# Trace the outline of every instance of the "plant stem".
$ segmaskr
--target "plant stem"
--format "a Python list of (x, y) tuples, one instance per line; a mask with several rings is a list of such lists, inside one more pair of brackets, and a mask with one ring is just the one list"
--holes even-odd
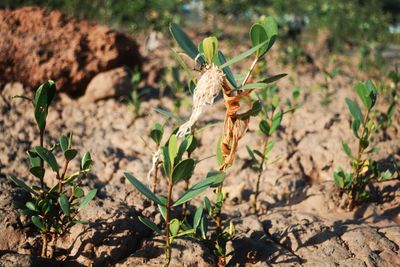
[(263, 157), (261, 160), (259, 167), (259, 171), (257, 177), (256, 187), (253, 205), (253, 209), (255, 214), (257, 214), (258, 211), (257, 206), (257, 201), (259, 193), (259, 190), (262, 173), (263, 173), (265, 160), (267, 147), (268, 145), (269, 137), (271, 136), (267, 135), (266, 135), (264, 139), (263, 149), (262, 153)]
[(55, 249), (56, 249), (57, 243), (57, 234), (53, 232), (51, 236), (52, 236), (52, 242), (51, 251), (50, 258), (53, 258)]
[[(187, 210), (188, 208), (189, 202), (185, 202), (183, 205), (182, 212), (182, 216), (183, 220), (185, 218), (187, 214)], [(189, 188), (190, 183), (188, 178), (186, 181), (185, 179), (184, 188), (184, 192), (187, 192)]]
[[(40, 146), (43, 147), (44, 143), (44, 130), (40, 130)], [(40, 179), (40, 181), (41, 189), (44, 190), (44, 177)], [(42, 168), (44, 167), (44, 163), (43, 159), (39, 157), (40, 159), (40, 167)]]
[(247, 73), (245, 78), (242, 83), (242, 86), (246, 84), (251, 74), (255, 67), (257, 62), (258, 62), (258, 57), (256, 57), (252, 63), (252, 64), (249, 69), (248, 73)]
[(44, 225), (44, 229), (42, 231), (42, 246), (41, 257), (47, 257), (47, 245), (48, 247), (47, 236), (46, 226), (47, 225), (43, 224)]
[[(357, 190), (359, 189), (360, 177), (360, 170), (363, 168), (360, 168), (360, 164), (362, 155), (364, 151), (364, 149), (361, 144), (362, 139), (367, 128), (366, 126), (368, 119), (370, 110), (368, 109), (367, 109), (362, 126), (362, 130), (358, 145), (358, 151), (356, 160), (353, 166), (356, 177), (355, 180), (352, 185), (351, 192), (349, 207), (350, 210), (354, 210), (353, 209), (355, 205), (358, 201), (358, 194)], [(368, 135), (367, 138), (368, 140)]]
[[(216, 231), (217, 235), (215, 243), (216, 242), (218, 242), (219, 237), (223, 235), (222, 222), (221, 214), (222, 210), (223, 203), (223, 199), (222, 198), (221, 205), (216, 211), (215, 219), (216, 227)], [(226, 255), (221, 255), (219, 256), (218, 257), (218, 266), (222, 267), (225, 266), (226, 266)], [(218, 201), (218, 197), (221, 193), (222, 194), (222, 185), (221, 183), (218, 187), (217, 192), (217, 203)], [(222, 170), (221, 168), (221, 171), (226, 172), (226, 166), (225, 164)], [(223, 251), (225, 251), (225, 248), (223, 248)]]
[(166, 267), (169, 266), (171, 258), (171, 253), (170, 234), (170, 216), (171, 202), (172, 190), (173, 184), (172, 177), (171, 175), (168, 179), (168, 195), (167, 199), (166, 216), (165, 220), (166, 222), (165, 244), (166, 245), (165, 250), (166, 248), (165, 254), (166, 252), (166, 262), (164, 266)]
[(61, 177), (59, 177), (58, 190), (58, 191), (61, 195), (62, 191), (62, 184), (65, 177), (66, 172), (68, 167), (69, 161), (67, 160), (65, 160), (62, 171)]

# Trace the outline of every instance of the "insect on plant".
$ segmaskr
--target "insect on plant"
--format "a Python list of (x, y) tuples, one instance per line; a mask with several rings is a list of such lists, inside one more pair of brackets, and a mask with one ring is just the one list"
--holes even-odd
[[(90, 172), (93, 162), (91, 158), (90, 153), (86, 152), (82, 158), (79, 171), (71, 173), (67, 173), (69, 164), (78, 155), (78, 151), (72, 147), (72, 132), (67, 136), (63, 135), (59, 138), (59, 142), (48, 148), (44, 144), (44, 135), (46, 126), (46, 122), (49, 106), (55, 97), (56, 91), (56, 87), (54, 81), (48, 81), (40, 86), (35, 93), (34, 99), (24, 96), (15, 96), (32, 101), (34, 108), (34, 115), (39, 131), (39, 145), (30, 149), (27, 154), (30, 165), (29, 171), (34, 177), (38, 179), (38, 183), (34, 185), (28, 185), (24, 181), (13, 176), (8, 177), (16, 186), (27, 192), (28, 197), (14, 201), (15, 207), (21, 210), (22, 214), (29, 217), (31, 222), (35, 225), (42, 235), (42, 242), (41, 257), (48, 257), (48, 245), (50, 239), (52, 247), (51, 253), (49, 256), (51, 258), (57, 245), (58, 238), (68, 232), (73, 225), (86, 222), (78, 220), (79, 211), (87, 205), (96, 195), (97, 189), (93, 189), (85, 194), (84, 190), (79, 186), (80, 181)], [(51, 188), (45, 183), (44, 179), (46, 171), (45, 162), (54, 178)], [(55, 155), (58, 151), (63, 155), (64, 162), (61, 168), (57, 162)]]
[(333, 177), (336, 184), (348, 197), (347, 208), (351, 210), (363, 201), (369, 198), (369, 193), (366, 189), (367, 185), (373, 182), (378, 182), (388, 180), (393, 176), (389, 169), (383, 172), (376, 161), (370, 159), (370, 155), (377, 149), (371, 145), (374, 135), (377, 130), (377, 125), (370, 116), (374, 111), (377, 98), (377, 91), (373, 83), (369, 80), (362, 83), (358, 83), (355, 88), (358, 95), (365, 109), (364, 114), (356, 102), (348, 98), (345, 100), (352, 117), (352, 121), (351, 128), (358, 143), (358, 147), (355, 153), (352, 151), (347, 143), (342, 140), (342, 148), (351, 161), (352, 171), (346, 172), (340, 168), (334, 172)]

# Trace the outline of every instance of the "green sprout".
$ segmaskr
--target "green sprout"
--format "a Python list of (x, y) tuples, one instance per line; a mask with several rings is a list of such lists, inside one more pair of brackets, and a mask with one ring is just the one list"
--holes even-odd
[(174, 200), (172, 194), (176, 185), (181, 181), (186, 181), (192, 178), (196, 163), (196, 161), (188, 157), (184, 157), (185, 153), (190, 152), (192, 143), (194, 139), (192, 135), (188, 135), (180, 142), (175, 134), (172, 134), (166, 144), (161, 147), (162, 155), (162, 164), (166, 180), (168, 185), (167, 196), (159, 195), (155, 194), (145, 185), (132, 175), (128, 173), (124, 174), (128, 181), (132, 183), (136, 189), (150, 200), (156, 203), (163, 218), (165, 223), (165, 229), (163, 231), (149, 219), (145, 217), (139, 217), (140, 221), (152, 230), (159, 235), (164, 235), (165, 239), (165, 251), (166, 261), (165, 266), (169, 265), (171, 257), (171, 244), (175, 238), (188, 235), (193, 235), (199, 226), (199, 221), (201, 218), (196, 219), (192, 225), (188, 225), (185, 220), (177, 218), (172, 218), (171, 213), (172, 209), (181, 206), (200, 194), (208, 188), (218, 186), (225, 177), (218, 173), (212, 173), (203, 180), (195, 184), (181, 195), (178, 199)]
[[(82, 158), (79, 171), (68, 173), (68, 167), (70, 162), (76, 158), (78, 151), (72, 147), (72, 132), (68, 136), (63, 135), (59, 138), (59, 142), (48, 149), (44, 144), (44, 136), (46, 125), (46, 120), (49, 107), (56, 94), (56, 87), (54, 81), (48, 81), (40, 86), (36, 91), (34, 99), (18, 96), (24, 99), (28, 99), (33, 103), (34, 109), (34, 115), (39, 131), (39, 139), (40, 145), (30, 149), (27, 154), (30, 165), (29, 171), (33, 176), (39, 180), (37, 185), (28, 185), (24, 181), (13, 176), (8, 177), (15, 185), (28, 193), (28, 198), (14, 201), (14, 206), (21, 210), (21, 214), (29, 217), (31, 221), (37, 228), (42, 236), (42, 242), (41, 257), (48, 257), (48, 249), (49, 237), (51, 237), (52, 249), (49, 257), (51, 258), (57, 245), (57, 239), (68, 232), (74, 224), (85, 223), (77, 218), (79, 211), (87, 205), (96, 195), (97, 189), (93, 189), (85, 194), (84, 190), (79, 186), (79, 181), (83, 179), (91, 170), (93, 163), (90, 153), (86, 152)], [(51, 175), (57, 183), (50, 187), (44, 181), (46, 170), (44, 162), (52, 173)], [(63, 156), (64, 162), (61, 169), (55, 156), (59, 150)]]
[(351, 161), (352, 171), (346, 172), (340, 168), (334, 172), (333, 177), (335, 182), (339, 189), (347, 195), (348, 199), (348, 209), (351, 210), (363, 201), (369, 198), (369, 193), (366, 189), (367, 185), (373, 182), (385, 181), (391, 179), (393, 175), (390, 170), (382, 171), (377, 162), (370, 158), (370, 154), (377, 149), (371, 145), (374, 135), (377, 130), (376, 122), (372, 120), (371, 115), (375, 110), (375, 106), (377, 98), (377, 91), (373, 83), (369, 79), (363, 83), (358, 83), (355, 89), (365, 109), (364, 114), (361, 110), (358, 104), (347, 97), (346, 102), (352, 117), (352, 121), (351, 128), (354, 136), (359, 144), (356, 152), (353, 152), (347, 143), (343, 141), (342, 146), (343, 150)]

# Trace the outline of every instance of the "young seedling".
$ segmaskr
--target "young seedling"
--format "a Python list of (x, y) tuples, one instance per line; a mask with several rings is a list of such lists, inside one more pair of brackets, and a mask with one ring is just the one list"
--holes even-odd
[(139, 92), (139, 84), (141, 80), (142, 77), (139, 69), (135, 68), (133, 71), (132, 78), (131, 77), (132, 91), (130, 97), (128, 101), (128, 104), (132, 111), (133, 112), (134, 120), (139, 116), (140, 116), (141, 110), (141, 105), (143, 100), (143, 96), (146, 94), (146, 90), (143, 90)]
[(322, 98), (320, 102), (323, 105), (329, 105), (332, 101), (332, 97), (335, 93), (335, 92), (331, 87), (332, 80), (338, 75), (339, 71), (339, 67), (335, 62), (335, 58), (331, 57), (329, 60), (328, 66), (333, 66), (333, 68), (323, 68), (324, 79), (323, 83), (319, 84), (320, 89), (322, 92)]
[[(57, 245), (58, 238), (68, 232), (73, 225), (83, 222), (77, 219), (80, 210), (88, 204), (96, 195), (97, 189), (94, 189), (85, 194), (83, 189), (79, 185), (79, 181), (84, 178), (91, 169), (93, 162), (89, 153), (87, 152), (83, 155), (80, 166), (80, 170), (73, 173), (67, 174), (69, 163), (78, 155), (78, 151), (72, 147), (72, 132), (68, 136), (62, 135), (57, 144), (49, 148), (44, 147), (44, 136), (46, 125), (46, 120), (49, 107), (55, 96), (56, 92), (56, 88), (53, 81), (48, 81), (40, 86), (37, 90), (33, 100), (26, 97), (21, 97), (32, 101), (34, 108), (34, 114), (39, 131), (39, 141), (40, 145), (32, 148), (27, 152), (30, 165), (29, 172), (39, 180), (38, 185), (34, 185), (30, 186), (23, 181), (13, 176), (8, 177), (15, 185), (28, 193), (28, 199), (19, 200), (14, 202), (15, 207), (21, 210), (22, 214), (28, 216), (33, 224), (37, 227), (42, 236), (42, 244), (41, 257), (48, 257), (48, 245), (49, 237), (51, 237), (52, 247), (51, 258)], [(54, 179), (53, 185), (49, 188), (44, 179), (46, 170), (44, 163), (48, 165)], [(54, 153), (60, 149), (64, 159), (64, 163), (61, 169), (57, 161)]]
[(332, 175), (337, 186), (348, 196), (348, 209), (351, 210), (363, 201), (369, 198), (369, 193), (366, 189), (367, 185), (375, 181), (384, 181), (392, 178), (392, 173), (388, 170), (381, 172), (377, 162), (370, 159), (370, 154), (377, 149), (374, 147), (370, 148), (373, 137), (377, 129), (375, 123), (371, 118), (371, 113), (374, 112), (374, 107), (376, 103), (377, 95), (377, 90), (371, 81), (368, 80), (363, 83), (358, 83), (355, 88), (360, 99), (365, 109), (364, 114), (361, 110), (358, 104), (347, 97), (346, 102), (352, 117), (352, 121), (351, 128), (358, 143), (357, 151), (353, 153), (348, 144), (343, 141), (342, 146), (343, 150), (351, 161), (352, 171), (346, 172), (340, 168)]
[[(273, 17), (268, 17), (252, 25), (250, 32), (250, 36), (253, 47), (230, 60), (226, 61), (224, 54), (218, 48), (218, 41), (216, 37), (207, 37), (196, 47), (185, 32), (175, 24), (171, 24), (170, 29), (173, 37), (186, 54), (200, 65), (203, 72), (196, 84), (193, 93), (192, 113), (188, 121), (181, 125), (176, 135), (181, 138), (191, 133), (194, 125), (208, 106), (213, 104), (215, 97), (222, 91), (226, 108), (223, 133), (218, 145), (217, 156), (219, 164), (219, 172), (225, 174), (229, 166), (232, 165), (239, 141), (247, 131), (249, 122), (251, 116), (257, 116), (261, 109), (261, 104), (259, 100), (249, 102), (251, 107), (246, 111), (241, 113), (241, 100), (250, 99), (250, 93), (255, 89), (266, 88), (268, 83), (275, 81), (286, 75), (281, 74), (262, 80), (256, 83), (249, 83), (254, 69), (257, 63), (273, 45), (277, 36), (277, 25)], [(225, 266), (227, 257), (226, 246), (229, 236), (224, 229), (221, 214), (223, 204), (222, 181), (216, 191), (216, 202), (212, 210), (212, 214), (216, 227), (216, 231), (213, 237), (214, 244), (219, 266)], [(253, 54), (255, 56), (242, 82), (238, 84), (229, 66), (242, 60)], [(181, 64), (187, 71), (188, 67), (183, 64), (181, 59)]]
[[(257, 203), (260, 187), (261, 178), (263, 173), (270, 158), (269, 153), (273, 148), (275, 141), (270, 139), (280, 125), (283, 117), (287, 114), (293, 112), (297, 106), (293, 106), (289, 99), (289, 110), (285, 111), (280, 108), (279, 109), (280, 99), (277, 93), (277, 86), (273, 86), (261, 91), (261, 94), (257, 94), (257, 97), (261, 104), (261, 110), (259, 114), (260, 119), (259, 128), (263, 138), (261, 151), (256, 149), (252, 149), (248, 146), (246, 147), (251, 160), (251, 164), (250, 167), (258, 173), (257, 176), (256, 186), (254, 194), (253, 205), (254, 214), (258, 212)], [(297, 99), (298, 95), (296, 92), (294, 95)], [(278, 159), (274, 159), (271, 163), (276, 161)]]
[[(380, 111), (377, 115), (377, 119), (379, 126), (379, 128), (386, 132), (386, 130), (392, 126), (394, 120), (396, 120), (396, 108), (398, 109), (397, 114), (399, 114), (398, 102), (399, 98), (399, 94), (400, 86), (399, 88), (400, 78), (400, 72), (397, 65), (394, 70), (390, 71), (386, 76), (390, 79), (390, 83), (384, 85), (381, 91), (385, 96), (385, 100), (391, 104), (389, 106), (385, 112)], [(398, 124), (400, 125), (400, 120), (398, 120)]]
[(196, 163), (192, 158), (184, 158), (184, 154), (189, 151), (193, 141), (193, 135), (188, 135), (180, 142), (175, 134), (172, 134), (166, 144), (161, 147), (162, 155), (162, 163), (165, 177), (168, 185), (167, 196), (157, 195), (131, 174), (125, 172), (125, 177), (133, 184), (135, 188), (150, 200), (157, 204), (160, 212), (165, 222), (165, 229), (163, 231), (149, 219), (145, 217), (139, 217), (140, 221), (156, 233), (165, 237), (165, 251), (166, 261), (165, 266), (169, 265), (171, 257), (171, 245), (174, 239), (181, 236), (189, 235), (193, 235), (196, 231), (198, 224), (194, 224), (193, 227), (189, 227), (184, 220), (177, 218), (172, 218), (171, 213), (173, 208), (181, 206), (200, 194), (208, 188), (212, 186), (218, 186), (222, 181), (221, 175), (210, 175), (205, 179), (194, 185), (186, 191), (176, 200), (174, 200), (172, 194), (176, 185), (181, 181), (189, 180), (192, 176)]

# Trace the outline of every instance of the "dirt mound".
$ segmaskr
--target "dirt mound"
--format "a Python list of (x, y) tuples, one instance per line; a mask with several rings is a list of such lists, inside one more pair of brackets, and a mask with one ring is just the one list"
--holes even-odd
[(54, 79), (61, 90), (76, 95), (82, 94), (90, 81), (97, 73), (125, 65), (131, 67), (141, 64), (141, 57), (138, 51), (138, 45), (134, 40), (124, 34), (118, 33), (105, 26), (83, 21), (73, 20), (57, 11), (49, 11), (39, 8), (25, 7), (17, 10), (0, 10), (0, 58), (0, 82), (19, 81), (25, 85), (34, 88), (47, 79)]

